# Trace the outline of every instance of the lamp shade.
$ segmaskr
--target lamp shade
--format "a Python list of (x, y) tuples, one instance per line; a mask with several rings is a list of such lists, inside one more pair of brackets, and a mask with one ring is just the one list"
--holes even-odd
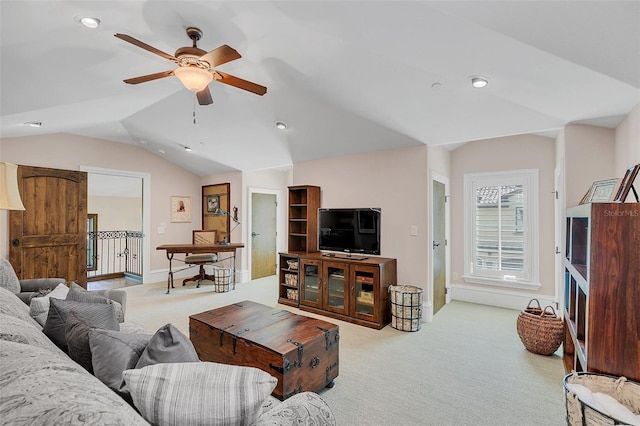
[(9, 210), (26, 210), (21, 200), (18, 187), (17, 174), (17, 165), (12, 163), (0, 162), (0, 209)]
[(206, 88), (209, 83), (213, 80), (213, 76), (211, 72), (196, 66), (183, 66), (174, 70), (174, 74), (183, 84), (187, 89), (197, 93)]

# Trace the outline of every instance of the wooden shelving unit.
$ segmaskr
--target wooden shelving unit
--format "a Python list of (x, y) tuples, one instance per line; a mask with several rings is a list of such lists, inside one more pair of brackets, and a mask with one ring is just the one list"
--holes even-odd
[(565, 286), (564, 316), (565, 320), (564, 357), (565, 370), (587, 371), (626, 377), (631, 380), (640, 381), (640, 347), (637, 343), (640, 338), (640, 204), (622, 203), (593, 203), (573, 207), (567, 210), (566, 227)]
[[(279, 253), (279, 295), (278, 302), (287, 305), (297, 307), (299, 306), (299, 275), (298, 270), (299, 262), (299, 258), (297, 254), (287, 253)], [(297, 261), (297, 265), (293, 263)]]
[(289, 252), (313, 252), (318, 251), (318, 210), (320, 207), (321, 188), (317, 186), (303, 185), (301, 186), (289, 186), (288, 202), (288, 248)]
[(388, 290), (389, 286), (397, 284), (397, 259), (372, 256), (363, 260), (351, 259), (340, 256), (327, 256), (320, 253), (299, 254), (299, 281), (300, 309), (373, 328), (380, 329), (391, 322), (390, 304)]

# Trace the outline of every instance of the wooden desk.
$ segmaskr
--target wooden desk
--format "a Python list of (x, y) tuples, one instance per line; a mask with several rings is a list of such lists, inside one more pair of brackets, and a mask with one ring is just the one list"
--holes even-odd
[(232, 253), (233, 261), (233, 283), (235, 288), (236, 252), (238, 248), (244, 248), (244, 244), (240, 243), (231, 243), (227, 244), (170, 244), (158, 246), (156, 250), (165, 250), (167, 258), (169, 261), (169, 269), (167, 285), (167, 295), (170, 291), (170, 288), (174, 288), (173, 281), (172, 261), (175, 253), (182, 253), (186, 255), (191, 254), (214, 253), (227, 252)]

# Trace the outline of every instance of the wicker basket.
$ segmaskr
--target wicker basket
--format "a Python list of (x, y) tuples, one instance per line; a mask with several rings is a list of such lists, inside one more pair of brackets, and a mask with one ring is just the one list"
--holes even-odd
[[(531, 300), (529, 304), (519, 315), (517, 321), (517, 331), (520, 338), (526, 349), (533, 353), (543, 355), (551, 355), (558, 349), (563, 339), (564, 328), (562, 319), (558, 318), (552, 306), (547, 306), (539, 314), (537, 308), (531, 308)], [(536, 299), (531, 299), (537, 301)]]
[(230, 291), (232, 284), (233, 273), (234, 269), (229, 267), (217, 267), (213, 266), (214, 278), (214, 291), (219, 293), (226, 292)]
[(640, 384), (632, 381), (628, 381), (625, 377), (615, 377), (607, 375), (592, 373), (580, 373), (572, 372), (564, 377), (563, 382), (565, 393), (565, 400), (567, 419), (567, 424), (571, 426), (586, 425), (610, 425), (627, 424), (618, 419), (615, 419), (583, 402), (579, 399), (575, 393), (569, 391), (567, 384), (579, 384), (584, 386), (593, 392), (600, 392), (608, 395), (614, 398), (637, 416), (640, 415)]

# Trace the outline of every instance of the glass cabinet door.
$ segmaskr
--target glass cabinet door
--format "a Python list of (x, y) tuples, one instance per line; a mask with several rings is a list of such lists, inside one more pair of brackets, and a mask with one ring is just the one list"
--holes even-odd
[(300, 268), (301, 289), (302, 293), (300, 303), (308, 306), (321, 307), (321, 273), (320, 262), (316, 261), (301, 259), (299, 264)]
[(323, 272), (326, 284), (325, 286), (324, 303), (323, 308), (329, 311), (346, 314), (348, 313), (348, 264), (333, 262), (324, 262), (324, 267)]
[(353, 310), (352, 315), (358, 318), (378, 321), (378, 313), (376, 307), (379, 302), (377, 299), (380, 296), (376, 293), (374, 285), (378, 280), (378, 268), (358, 267), (354, 266), (351, 275), (354, 286), (354, 303), (352, 304)]

